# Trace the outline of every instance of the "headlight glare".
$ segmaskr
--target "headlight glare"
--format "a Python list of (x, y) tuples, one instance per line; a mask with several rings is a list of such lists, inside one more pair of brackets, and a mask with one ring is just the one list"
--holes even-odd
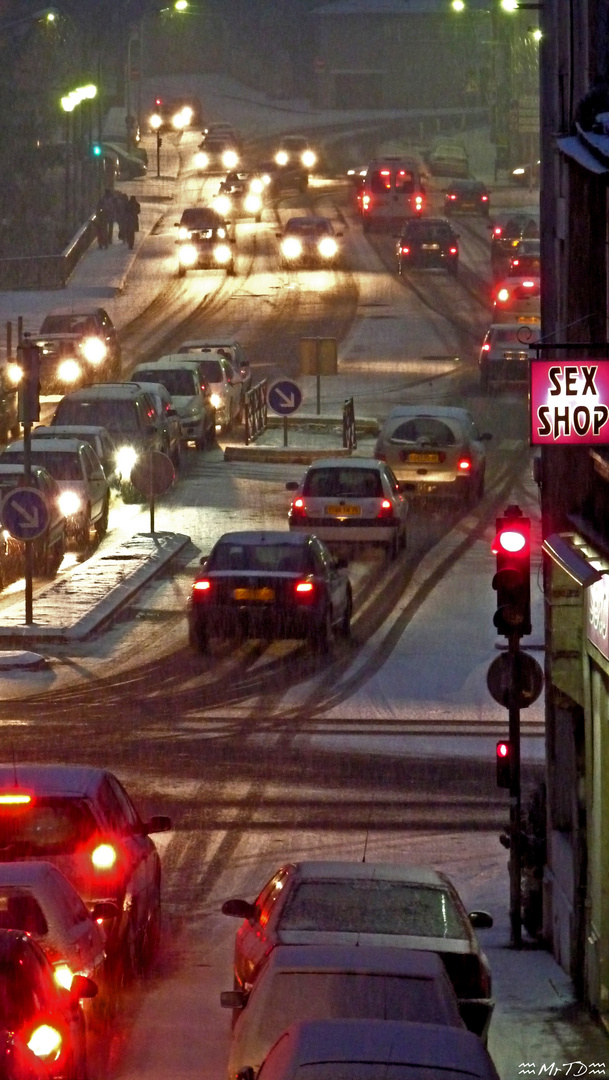
[(333, 258), (337, 253), (338, 248), (335, 240), (331, 237), (323, 237), (319, 244), (319, 253), (324, 258)]
[(82, 507), (82, 500), (78, 493), (70, 490), (63, 490), (60, 495), (58, 501), (61, 511), (65, 517), (74, 516)]
[(300, 257), (302, 253), (302, 245), (300, 240), (293, 236), (291, 237), (286, 237), (282, 243), (282, 251), (285, 257), (292, 259)]
[(116, 456), (117, 471), (122, 479), (130, 479), (131, 471), (137, 460), (137, 454), (133, 447), (125, 446), (119, 449)]
[(82, 352), (86, 360), (93, 364), (99, 363), (107, 356), (107, 348), (106, 343), (97, 337), (92, 337), (85, 340), (82, 345)]
[(81, 367), (75, 359), (66, 359), (59, 364), (57, 372), (57, 375), (60, 381), (67, 383), (73, 383), (78, 380), (81, 374)]
[(222, 399), (220, 395), (216, 393), (212, 393), (210, 397), (210, 401), (213, 407), (217, 409), (221, 407), (222, 403)]
[(185, 244), (179, 248), (179, 260), (182, 266), (193, 266), (197, 261), (198, 255), (196, 247), (191, 244)]

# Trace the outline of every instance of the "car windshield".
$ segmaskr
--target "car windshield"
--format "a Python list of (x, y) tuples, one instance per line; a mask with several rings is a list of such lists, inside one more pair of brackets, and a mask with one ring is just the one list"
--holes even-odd
[(207, 563), (206, 569), (219, 571), (234, 570), (246, 570), (266, 572), (286, 571), (306, 574), (314, 572), (308, 547), (298, 545), (281, 543), (260, 545), (244, 544), (237, 542), (224, 542), (217, 545), (213, 550)]
[(290, 219), (287, 223), (285, 231), (285, 235), (311, 236), (333, 235), (333, 229), (329, 221), (313, 221), (304, 219)]
[(455, 445), (457, 441), (455, 433), (449, 425), (443, 421), (434, 417), (428, 417), (422, 416), (399, 422), (392, 432), (391, 437), (391, 442), (401, 442), (416, 443), (437, 446), (450, 446)]
[(95, 821), (86, 803), (82, 800), (57, 797), (41, 797), (24, 806), (4, 805), (0, 808), (0, 861), (20, 856), (49, 856), (74, 853), (91, 838), (95, 831)]
[[(73, 453), (39, 451), (34, 445), (31, 451), (31, 460), (33, 464), (45, 468), (53, 478), (59, 481), (70, 481), (75, 482), (83, 480), (83, 475), (78, 455)], [(24, 451), (4, 451), (0, 458), (0, 462), (24, 464)]]
[(93, 318), (80, 314), (61, 314), (59, 315), (47, 315), (43, 321), (40, 332), (42, 334), (46, 333), (53, 334), (65, 333), (76, 334), (95, 333), (97, 329)]
[(38, 937), (45, 936), (48, 932), (48, 924), (38, 900), (28, 892), (20, 889), (0, 886), (0, 928), (20, 930)]
[(197, 391), (194, 372), (175, 367), (175, 369), (170, 368), (158, 371), (136, 371), (137, 379), (143, 382), (154, 382), (162, 384), (171, 396), (194, 396)]
[(270, 1045), (295, 1021), (330, 1018), (417, 1021), (423, 1016), (428, 1023), (446, 1023), (446, 1007), (435, 981), (430, 978), (338, 972), (314, 972), (298, 971), (277, 973), (265, 998), (265, 1005), (258, 1029), (261, 1038)]
[(136, 434), (139, 430), (137, 409), (135, 403), (129, 400), (101, 399), (88, 401), (84, 400), (70, 400), (65, 398), (59, 403), (55, 417), (57, 424), (75, 425), (80, 424), (106, 427), (110, 431), (122, 434)]
[(205, 229), (209, 230), (218, 227), (219, 221), (214, 212), (196, 209), (191, 211), (184, 211), (180, 221), (180, 226), (190, 229), (197, 230)]
[(280, 918), (279, 927), (284, 930), (318, 931), (402, 935), (423, 937), (468, 939), (467, 931), (448, 891), (443, 888), (399, 881), (367, 880), (305, 881), (298, 885), (290, 895)]
[(361, 468), (319, 468), (308, 471), (303, 488), (303, 494), (312, 497), (337, 497), (343, 495), (355, 498), (366, 498), (380, 497), (383, 493), (381, 477), (378, 470)]

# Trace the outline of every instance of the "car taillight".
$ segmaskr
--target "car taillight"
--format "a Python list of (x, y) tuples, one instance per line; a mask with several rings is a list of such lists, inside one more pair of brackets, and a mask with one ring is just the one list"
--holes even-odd
[(207, 592), (211, 589), (211, 582), (207, 579), (201, 579), (194, 582), (193, 587), (193, 591), (199, 593), (203, 594)]
[(298, 517), (302, 518), (306, 517), (306, 513), (304, 501), (303, 499), (299, 497), (292, 502), (289, 516), (293, 519)]
[(73, 974), (69, 966), (64, 962), (55, 965), (53, 973), (54, 979), (57, 984), (64, 989), (69, 990), (72, 984)]
[(362, 206), (364, 210), (369, 210), (371, 202), (371, 196), (365, 193), (362, 197)]
[(483, 202), (487, 202), (488, 200), (488, 195), (484, 195), (481, 195), (481, 201)]
[(488, 343), (484, 343), (482, 346), (482, 351), (490, 351), (490, 344)]
[(393, 507), (391, 501), (387, 499), (382, 499), (380, 507), (377, 517), (380, 518), (393, 517)]
[(117, 852), (115, 847), (111, 843), (103, 842), (97, 845), (93, 850), (91, 854), (91, 862), (96, 870), (110, 870), (114, 868), (117, 860)]
[(314, 590), (314, 584), (311, 582), (298, 582), (295, 587), (296, 594), (305, 595), (311, 594)]
[(515, 258), (512, 258), (511, 262), (511, 266), (513, 267), (517, 267), (520, 264), (519, 259)]
[(0, 793), (0, 806), (22, 806), (29, 805), (32, 801), (32, 795), (22, 792), (13, 791), (13, 792)]
[(458, 461), (458, 469), (463, 472), (468, 472), (471, 468), (471, 464), (472, 464), (470, 459), (463, 458)]
[(453, 246), (449, 248), (449, 254), (457, 254), (457, 247), (455, 246)]
[(34, 1029), (27, 1042), (28, 1047), (38, 1058), (54, 1060), (59, 1056), (62, 1046), (62, 1037), (60, 1032), (54, 1027), (49, 1024), (43, 1023)]
[(422, 211), (423, 207), (423, 196), (417, 195), (415, 198), (415, 210), (418, 212)]
[(401, 249), (401, 253), (405, 255), (410, 253), (410, 251), (409, 247), (405, 246), (402, 246)]
[(497, 238), (498, 238), (502, 235), (502, 231), (501, 227), (497, 226), (493, 229), (493, 235)]
[(456, 194), (449, 194), (448, 196), (449, 200), (453, 201), (457, 199), (457, 198)]

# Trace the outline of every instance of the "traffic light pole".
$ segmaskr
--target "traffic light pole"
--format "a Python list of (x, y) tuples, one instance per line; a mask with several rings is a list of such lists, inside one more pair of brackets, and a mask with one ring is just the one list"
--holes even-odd
[(511, 674), (508, 703), (509, 738), (510, 746), (510, 795), (509, 854), (510, 904), (510, 947), (517, 949), (522, 948), (521, 903), (521, 796), (520, 741), (520, 704), (521, 690), (520, 667), (520, 634), (512, 633), (507, 641), (511, 663)]

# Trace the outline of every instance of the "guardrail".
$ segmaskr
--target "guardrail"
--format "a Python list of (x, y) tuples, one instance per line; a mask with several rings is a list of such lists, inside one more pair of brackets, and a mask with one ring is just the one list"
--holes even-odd
[(245, 399), (245, 445), (248, 445), (266, 431), (267, 427), (267, 381), (263, 380), (246, 392)]
[(357, 443), (356, 428), (354, 406), (354, 399), (351, 397), (344, 400), (342, 424), (343, 432), (343, 448), (353, 450), (357, 448)]
[(95, 235), (95, 215), (93, 214), (80, 228), (63, 252), (55, 255), (0, 259), (0, 290), (41, 289), (63, 288), (79, 260), (90, 245)]

